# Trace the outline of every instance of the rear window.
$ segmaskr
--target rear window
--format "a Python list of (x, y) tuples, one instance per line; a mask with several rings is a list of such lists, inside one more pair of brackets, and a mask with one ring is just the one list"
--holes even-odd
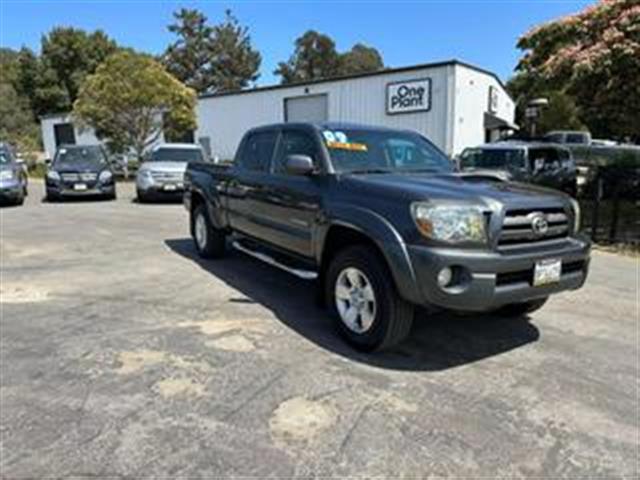
[(525, 167), (525, 157), (523, 149), (508, 149), (504, 148), (488, 149), (473, 148), (467, 149), (462, 153), (460, 164), (463, 169), (508, 169), (521, 168)]
[(566, 139), (566, 143), (571, 144), (588, 144), (587, 140), (586, 135), (582, 134), (567, 134)]
[(253, 171), (262, 171), (266, 172), (269, 168), (276, 142), (277, 136), (276, 132), (258, 132), (249, 135), (243, 145), (239, 161), (240, 167)]

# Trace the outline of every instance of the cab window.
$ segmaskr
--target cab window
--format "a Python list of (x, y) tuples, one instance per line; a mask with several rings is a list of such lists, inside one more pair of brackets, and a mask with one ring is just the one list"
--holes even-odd
[(277, 134), (274, 130), (273, 132), (258, 132), (250, 134), (244, 142), (239, 160), (239, 164), (242, 168), (250, 171), (263, 172), (268, 171), (275, 147)]
[(290, 155), (305, 155), (310, 157), (317, 167), (319, 159), (319, 153), (317, 143), (312, 136), (305, 132), (292, 130), (290, 131), (284, 131), (282, 135), (278, 154), (275, 161), (274, 170), (275, 173), (286, 173), (286, 158)]

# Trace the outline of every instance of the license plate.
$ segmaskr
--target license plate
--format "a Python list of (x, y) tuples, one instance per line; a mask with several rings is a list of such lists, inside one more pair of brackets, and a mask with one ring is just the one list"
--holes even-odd
[(87, 185), (82, 183), (76, 183), (78, 184), (74, 184), (74, 190), (78, 191), (82, 191), (87, 190)]
[(549, 259), (536, 262), (534, 270), (533, 286), (541, 286), (559, 282), (561, 275), (561, 271), (562, 265), (561, 260), (555, 259)]
[(168, 184), (170, 185), (166, 185), (163, 187), (165, 191), (173, 191), (177, 190), (177, 186), (176, 185)]

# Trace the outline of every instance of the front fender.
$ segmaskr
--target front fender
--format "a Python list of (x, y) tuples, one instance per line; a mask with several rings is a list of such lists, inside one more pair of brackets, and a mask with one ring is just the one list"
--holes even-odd
[(316, 259), (321, 265), (326, 238), (332, 226), (340, 226), (350, 228), (368, 237), (381, 251), (390, 270), (401, 297), (412, 303), (419, 303), (421, 297), (417, 286), (416, 277), (406, 246), (400, 234), (386, 218), (368, 209), (355, 206), (339, 205), (331, 208), (327, 215), (326, 221), (318, 231), (316, 246)]

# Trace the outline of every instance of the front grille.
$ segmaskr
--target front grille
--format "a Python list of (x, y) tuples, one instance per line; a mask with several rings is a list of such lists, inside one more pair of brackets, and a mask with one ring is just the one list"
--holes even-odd
[(86, 182), (92, 182), (96, 181), (97, 177), (97, 173), (61, 173), (61, 179), (66, 182), (77, 182), (81, 181)]
[(152, 170), (151, 175), (154, 180), (164, 182), (183, 182), (184, 177), (184, 173), (180, 172), (153, 172)]
[[(569, 218), (563, 209), (559, 208), (553, 208), (549, 209), (514, 210), (506, 212), (498, 242), (498, 246), (507, 246), (524, 244), (563, 238), (567, 237), (569, 233)], [(547, 228), (543, 231), (534, 229), (534, 221), (541, 218), (546, 222)]]

